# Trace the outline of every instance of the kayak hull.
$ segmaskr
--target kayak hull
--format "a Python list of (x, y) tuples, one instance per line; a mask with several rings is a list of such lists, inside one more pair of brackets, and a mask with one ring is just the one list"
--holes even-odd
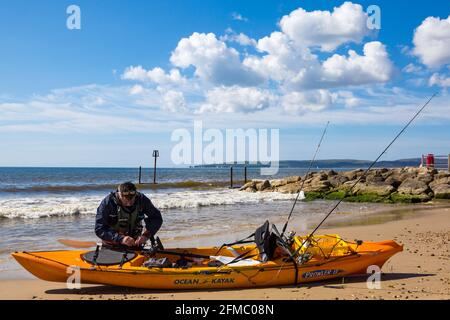
[[(121, 265), (103, 266), (95, 266), (83, 260), (82, 256), (86, 251), (74, 251), (70, 250), (60, 251), (16, 252), (11, 255), (28, 271), (42, 280), (57, 282), (96, 284), (152, 289), (182, 290), (187, 289), (224, 289), (281, 286), (325, 280), (359, 274), (365, 274), (369, 266), (375, 265), (381, 268), (388, 259), (396, 253), (402, 251), (403, 247), (392, 240), (382, 242), (367, 242), (357, 248), (355, 252), (349, 255), (333, 257), (326, 259), (312, 259), (306, 263), (296, 268), (292, 261), (284, 261), (282, 258), (252, 266), (227, 266), (221, 267), (193, 266), (189, 268), (148, 268), (142, 266), (145, 256), (139, 254), (132, 260)], [(188, 250), (198, 254), (213, 253), (217, 248), (171, 249), (177, 251)], [(242, 252), (250, 247), (235, 247)]]

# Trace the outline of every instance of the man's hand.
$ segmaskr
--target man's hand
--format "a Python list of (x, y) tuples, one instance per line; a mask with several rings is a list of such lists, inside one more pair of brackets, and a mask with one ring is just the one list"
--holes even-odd
[(140, 246), (145, 244), (148, 240), (148, 238), (146, 236), (142, 235), (140, 236), (136, 239), (136, 240), (134, 244), (136, 245), (134, 246)]
[(122, 239), (121, 244), (131, 247), (135, 245), (135, 241), (132, 237), (126, 236)]

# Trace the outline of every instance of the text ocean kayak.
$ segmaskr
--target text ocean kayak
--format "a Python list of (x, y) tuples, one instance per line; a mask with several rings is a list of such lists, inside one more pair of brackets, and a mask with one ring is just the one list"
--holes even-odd
[[(127, 256), (126, 263), (122, 258), (103, 263), (87, 259), (88, 254), (92, 255), (93, 251), (77, 250), (44, 251), (34, 252), (16, 252), (11, 255), (27, 270), (40, 279), (57, 282), (66, 282), (74, 279), (73, 274), (77, 271), (80, 283), (97, 284), (154, 289), (180, 289), (243, 288), (290, 285), (366, 273), (369, 266), (375, 265), (381, 268), (386, 261), (396, 253), (402, 251), (404, 247), (392, 241), (354, 243), (342, 240), (338, 235), (314, 236), (307, 248), (302, 248), (301, 244), (305, 237), (295, 237), (295, 241), (291, 244), (294, 251), (300, 248), (297, 253), (309, 258), (300, 263), (289, 260), (280, 248), (276, 249), (273, 257), (267, 262), (259, 261), (258, 249), (257, 245), (234, 245), (220, 250), (220, 256), (216, 255), (220, 247), (188, 248), (167, 249), (170, 254), (159, 252), (152, 256), (153, 259), (167, 258), (165, 262), (170, 262), (169, 267), (149, 266), (145, 262), (150, 258), (145, 252), (137, 251)], [(182, 258), (190, 262), (181, 267), (176, 263)], [(219, 266), (210, 263), (218, 260), (226, 263)], [(240, 254), (251, 258), (239, 259)]]

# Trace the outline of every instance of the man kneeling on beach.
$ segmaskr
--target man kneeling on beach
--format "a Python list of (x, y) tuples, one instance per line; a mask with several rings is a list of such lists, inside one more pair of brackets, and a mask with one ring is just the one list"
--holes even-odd
[[(111, 193), (104, 198), (97, 210), (95, 225), (95, 232), (97, 236), (103, 240), (103, 243), (112, 245), (116, 244), (120, 244), (128, 246), (139, 246), (144, 245), (151, 236), (154, 236), (161, 226), (163, 221), (160, 211), (153, 205), (149, 198), (136, 190), (136, 186), (130, 182), (126, 182), (119, 185), (116, 191)], [(145, 224), (145, 230), (143, 230), (142, 220)]]

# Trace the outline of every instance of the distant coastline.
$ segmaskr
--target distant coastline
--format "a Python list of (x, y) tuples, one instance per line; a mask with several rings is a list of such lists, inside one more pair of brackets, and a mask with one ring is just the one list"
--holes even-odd
[[(324, 159), (322, 160), (315, 160), (313, 164), (313, 168), (329, 169), (344, 168), (364, 168), (369, 166), (374, 161), (370, 160), (340, 159)], [(383, 168), (392, 168), (412, 166), (419, 166), (421, 162), (421, 158), (410, 158), (406, 159), (378, 161), (375, 167)], [(238, 167), (267, 167), (271, 164), (251, 163), (225, 163), (221, 164), (209, 164), (192, 166), (195, 168), (227, 168), (231, 166)], [(278, 162), (280, 168), (308, 168), (310, 164), (310, 160), (282, 160)]]

